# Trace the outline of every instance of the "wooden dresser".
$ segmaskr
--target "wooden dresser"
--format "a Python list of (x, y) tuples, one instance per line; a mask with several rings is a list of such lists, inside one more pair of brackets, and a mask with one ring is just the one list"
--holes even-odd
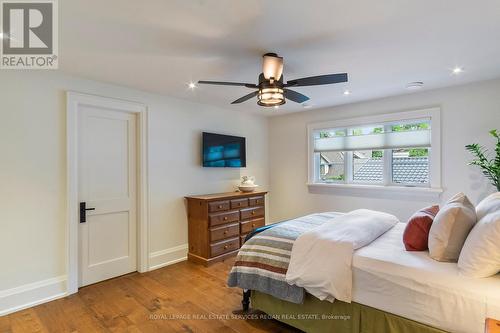
[(487, 318), (486, 320), (485, 327), (485, 333), (500, 333), (500, 321), (491, 318)]
[(188, 212), (188, 239), (189, 243), (188, 260), (206, 265), (219, 261), (236, 254), (248, 233), (255, 228), (265, 226), (265, 196), (267, 192), (260, 191), (251, 193), (237, 192), (191, 196), (186, 197)]

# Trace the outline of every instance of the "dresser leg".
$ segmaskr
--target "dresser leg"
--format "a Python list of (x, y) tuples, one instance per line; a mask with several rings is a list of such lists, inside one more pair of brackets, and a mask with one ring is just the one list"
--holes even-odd
[(243, 290), (243, 297), (242, 301), (243, 311), (246, 312), (249, 310), (250, 300), (251, 290)]

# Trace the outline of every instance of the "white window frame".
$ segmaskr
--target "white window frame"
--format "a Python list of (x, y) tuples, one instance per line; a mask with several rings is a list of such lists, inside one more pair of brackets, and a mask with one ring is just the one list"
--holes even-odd
[[(442, 192), (441, 185), (441, 138), (440, 107), (431, 108), (409, 111), (354, 118), (307, 124), (308, 148), (308, 186), (311, 188), (326, 188), (337, 189), (339, 188), (367, 190), (382, 190), (394, 192), (428, 193), (439, 196)], [(318, 171), (316, 167), (314, 147), (314, 133), (320, 130), (326, 130), (334, 128), (343, 128), (359, 126), (366, 126), (377, 124), (418, 121), (423, 119), (430, 119), (431, 127), (431, 145), (429, 157), (429, 183), (421, 185), (415, 184), (398, 184), (392, 182), (392, 172), (389, 167), (384, 167), (384, 182), (379, 184), (373, 183), (347, 182), (347, 173), (344, 181), (332, 182), (323, 182), (319, 181)], [(392, 164), (390, 150), (384, 150), (384, 166), (386, 166), (388, 162)], [(352, 162), (349, 162), (349, 157), (353, 154), (346, 154), (346, 172), (353, 172), (349, 168)]]

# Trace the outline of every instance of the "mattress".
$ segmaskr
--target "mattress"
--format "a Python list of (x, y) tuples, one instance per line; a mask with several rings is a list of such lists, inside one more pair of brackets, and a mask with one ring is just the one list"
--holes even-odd
[(406, 251), (402, 242), (402, 235), (406, 224), (400, 223), (370, 244), (356, 251), (353, 258), (353, 301), (429, 325), (449, 332), (478, 333), (484, 332), (485, 317), (500, 318), (500, 274), (489, 278), (476, 279), (460, 275), (456, 263), (448, 263), (438, 262), (430, 258), (427, 252), (412, 252)]

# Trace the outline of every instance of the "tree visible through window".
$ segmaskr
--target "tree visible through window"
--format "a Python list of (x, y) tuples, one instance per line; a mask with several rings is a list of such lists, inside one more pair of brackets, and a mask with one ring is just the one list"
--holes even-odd
[(430, 129), (430, 124), (428, 123), (416, 123), (412, 124), (402, 124), (392, 125), (390, 129), (394, 132), (410, 131), (421, 130), (425, 130)]

